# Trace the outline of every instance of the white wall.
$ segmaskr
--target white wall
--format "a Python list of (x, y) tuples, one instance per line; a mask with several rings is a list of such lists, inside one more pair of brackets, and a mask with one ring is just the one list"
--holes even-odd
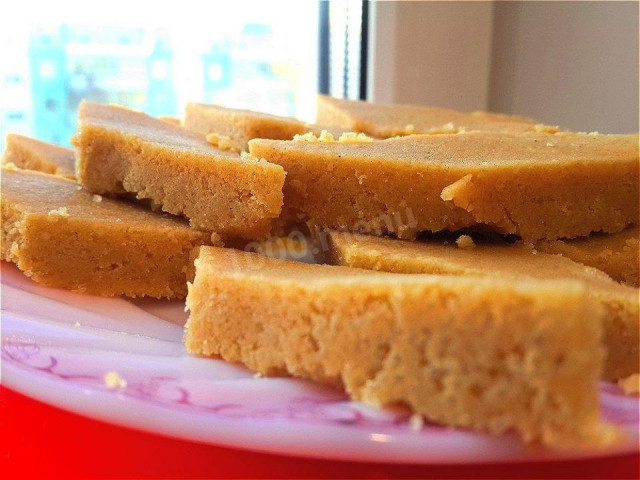
[(490, 56), (492, 29), (493, 6), (491, 2), (432, 2), (410, 1), (373, 2), (371, 20), (374, 42), (370, 49), (369, 96), (373, 101), (438, 105), (464, 110), (485, 109), (488, 104), (490, 64), (487, 60)]
[(493, 51), (489, 103), (490, 109), (508, 113), (522, 113), (545, 122), (583, 131), (618, 132), (624, 133), (638, 131), (639, 106), (638, 21), (638, 2), (497, 2), (495, 6)]
[(449, 107), (467, 111), (485, 109), (534, 117), (543, 122), (583, 131), (618, 132), (638, 132), (639, 102), (638, 2), (437, 2), (399, 1), (395, 2), (375, 2), (371, 10), (372, 42), (370, 46), (369, 98), (374, 101), (409, 103)]

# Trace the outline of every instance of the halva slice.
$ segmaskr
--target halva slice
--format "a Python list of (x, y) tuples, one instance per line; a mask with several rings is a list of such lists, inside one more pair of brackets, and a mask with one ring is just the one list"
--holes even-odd
[(638, 290), (618, 283), (599, 270), (580, 264), (562, 256), (541, 253), (522, 245), (496, 244), (474, 244), (474, 248), (461, 248), (460, 242), (445, 244), (441, 241), (412, 242), (341, 232), (330, 232), (321, 238), (328, 253), (327, 260), (331, 264), (390, 272), (417, 274), (422, 273), (466, 276), (509, 281), (514, 284), (536, 280), (557, 280), (578, 281), (584, 285), (589, 296), (599, 303), (603, 309), (604, 341), (607, 351), (603, 379), (615, 380), (639, 371), (639, 305)]
[(57, 176), (26, 170), (3, 168), (1, 176), (2, 187), (1, 196), (2, 227), (1, 246), (2, 259), (16, 263), (19, 269), (35, 281), (47, 286), (103, 296), (126, 295), (132, 297), (147, 296), (152, 297), (183, 298), (186, 294), (187, 271), (191, 249), (210, 242), (210, 234), (193, 230), (181, 219), (151, 212), (138, 205), (119, 201), (88, 192), (70, 180)]
[(318, 94), (316, 119), (319, 124), (332, 125), (348, 131), (360, 132), (376, 138), (388, 138), (401, 135), (455, 133), (461, 131), (523, 132), (536, 130), (536, 121), (526, 118), (482, 111), (466, 113), (450, 109), (398, 104), (386, 104), (335, 98)]
[(429, 421), (495, 433), (517, 431), (525, 440), (562, 447), (601, 445), (611, 440), (610, 431), (599, 421), (597, 383), (601, 373), (603, 355), (600, 310), (578, 281), (525, 281), (515, 286), (511, 281), (473, 277), (393, 274), (281, 260), (236, 250), (202, 247), (196, 263), (195, 279), (186, 300), (191, 314), (186, 325), (185, 341), (188, 352), (200, 355), (219, 355), (228, 361), (241, 362), (263, 375), (289, 374), (344, 389), (353, 398), (374, 405), (406, 404)]
[(64, 177), (71, 178), (75, 178), (75, 159), (74, 150), (24, 136), (10, 133), (6, 135), (5, 150), (1, 158), (2, 164), (13, 164), (17, 167), (24, 169), (39, 171), (46, 173), (59, 175)]
[(285, 173), (281, 166), (216, 148), (208, 143), (204, 137), (180, 127), (122, 107), (84, 102), (80, 106), (78, 116), (78, 131), (73, 141), (77, 149), (77, 175), (79, 183), (94, 193), (120, 194), (133, 191), (139, 199), (149, 199), (164, 211), (186, 217), (193, 228), (226, 236), (256, 239), (268, 237), (272, 220), (278, 217), (282, 204), (282, 189)]
[(342, 142), (250, 140), (250, 154), (281, 166), (288, 172), (284, 188), (285, 209), (322, 227), (383, 235), (391, 233), (401, 238), (413, 239), (422, 231), (456, 230), (482, 223), (501, 233), (516, 234), (529, 241), (584, 236), (596, 231), (617, 232), (638, 221), (638, 135), (614, 135), (470, 132), (447, 135), (415, 135), (384, 140), (372, 140), (365, 137)]

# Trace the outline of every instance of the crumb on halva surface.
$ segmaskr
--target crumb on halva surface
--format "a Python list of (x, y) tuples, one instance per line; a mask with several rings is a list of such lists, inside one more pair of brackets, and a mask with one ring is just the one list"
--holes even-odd
[(471, 249), (476, 247), (476, 245), (472, 238), (468, 235), (461, 235), (456, 239), (456, 243), (459, 248), (466, 249)]
[(7, 170), (15, 171), (19, 169), (18, 168), (13, 162), (6, 162), (2, 164), (2, 168), (6, 169)]
[(618, 386), (628, 395), (636, 394), (640, 394), (640, 374), (634, 373), (628, 377), (618, 380)]
[(306, 142), (315, 143), (319, 141), (315, 134), (312, 132), (308, 132), (304, 134), (298, 134), (294, 135), (293, 140), (293, 141), (300, 142)]
[(534, 126), (534, 130), (539, 133), (545, 133), (554, 134), (560, 131), (559, 126), (553, 126), (541, 124), (537, 124)]
[(370, 137), (363, 133), (349, 132), (344, 133), (336, 140), (333, 134), (332, 134), (326, 130), (322, 130), (320, 134), (316, 136), (313, 132), (308, 132), (304, 134), (298, 134), (294, 136), (293, 140), (298, 142), (323, 143), (349, 143), (370, 142), (374, 140), (372, 137)]
[(269, 162), (264, 158), (262, 158), (254, 156), (248, 152), (244, 151), (243, 151), (239, 153), (242, 160), (250, 161), (261, 164), (268, 164), (271, 162)]
[(322, 130), (317, 136), (311, 131), (304, 134), (296, 134), (293, 139), (294, 141), (315, 143), (320, 142), (330, 143), (336, 141), (334, 135), (326, 130)]
[(429, 130), (430, 135), (431, 134), (445, 134), (458, 133), (459, 131), (457, 127), (452, 123), (454, 122), (449, 122), (439, 127), (435, 127)]
[(92, 197), (92, 201), (98, 203), (102, 202), (102, 196), (98, 194), (94, 194)]
[(331, 133), (326, 130), (322, 130), (317, 139), (321, 142), (331, 142), (335, 141), (335, 137)]
[(49, 216), (58, 216), (67, 217), (69, 216), (68, 211), (66, 207), (58, 207), (60, 208), (50, 210), (48, 213)]
[(261, 158), (254, 156), (248, 152), (244, 151), (243, 150), (240, 154), (241, 159), (258, 163), (269, 163), (268, 161), (263, 158)]
[(206, 136), (206, 140), (211, 144), (218, 147), (219, 149), (224, 150), (239, 152), (239, 149), (235, 145), (232, 140), (229, 136), (221, 135), (215, 133), (211, 133)]
[(104, 384), (109, 388), (126, 388), (127, 384), (126, 380), (119, 375), (116, 371), (110, 371), (105, 374), (104, 379)]
[(220, 246), (224, 246), (224, 242), (222, 236), (216, 232), (212, 232), (210, 236), (210, 241), (212, 245)]
[(409, 422), (411, 429), (415, 431), (419, 431), (423, 428), (424, 424), (424, 420), (423, 416), (417, 413), (414, 413), (410, 418)]
[(348, 143), (369, 142), (373, 142), (374, 138), (370, 137), (363, 133), (349, 132), (344, 132), (337, 141), (340, 143)]

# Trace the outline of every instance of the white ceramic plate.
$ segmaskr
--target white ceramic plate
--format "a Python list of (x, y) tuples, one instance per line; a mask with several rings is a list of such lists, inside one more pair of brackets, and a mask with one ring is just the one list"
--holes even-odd
[[(513, 435), (496, 437), (426, 424), (420, 431), (412, 430), (405, 411), (377, 410), (349, 400), (341, 393), (300, 380), (277, 378), (256, 378), (245, 368), (215, 359), (195, 358), (186, 354), (181, 339), (185, 319), (184, 302), (112, 299), (77, 294), (39, 286), (20, 273), (15, 266), (2, 262), (2, 381), (8, 387), (49, 404), (86, 416), (124, 426), (189, 440), (274, 453), (347, 460), (436, 464), (535, 460), (603, 456), (634, 451), (637, 447), (639, 398), (624, 395), (612, 384), (601, 384), (602, 415), (621, 426), (629, 436), (629, 442), (616, 449), (603, 452), (556, 452), (526, 447)], [(108, 388), (103, 381), (108, 371), (115, 371), (128, 382), (126, 388)]]

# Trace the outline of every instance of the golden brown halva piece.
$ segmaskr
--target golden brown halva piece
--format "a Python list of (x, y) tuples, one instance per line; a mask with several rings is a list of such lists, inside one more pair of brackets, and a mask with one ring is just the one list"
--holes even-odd
[(360, 132), (376, 138), (388, 138), (401, 135), (453, 133), (460, 131), (523, 132), (536, 130), (536, 122), (531, 119), (487, 112), (479, 112), (465, 113), (449, 109), (397, 104), (386, 104), (340, 99), (324, 95), (318, 95), (317, 104), (317, 123), (341, 128), (348, 131)]
[(20, 270), (37, 282), (47, 286), (67, 289), (83, 293), (107, 296), (117, 295), (183, 298), (186, 294), (186, 275), (191, 250), (209, 241), (210, 234), (190, 229), (183, 220), (151, 212), (137, 205), (102, 197), (82, 189), (72, 181), (58, 176), (12, 168), (3, 168), (1, 198), (2, 226), (1, 247), (2, 259), (16, 263)]
[(639, 287), (639, 253), (640, 249), (639, 230), (637, 224), (618, 233), (608, 234), (594, 234), (588, 237), (583, 237), (570, 240), (541, 241), (536, 244), (536, 249), (543, 252), (562, 255), (573, 260), (598, 269), (604, 272), (615, 280), (634, 287)]
[(355, 143), (257, 140), (250, 141), (250, 153), (283, 166), (287, 173), (285, 185), (285, 209), (322, 227), (358, 231), (380, 235), (390, 233), (410, 240), (423, 231), (455, 230), (483, 223), (502, 233), (516, 234), (529, 241), (583, 236), (595, 231), (617, 232), (638, 221), (638, 135), (599, 135), (568, 133), (527, 133), (523, 134), (471, 132), (446, 135), (416, 135)]
[(602, 272), (558, 255), (552, 255), (534, 251), (520, 244), (474, 244), (473, 248), (460, 248), (460, 243), (445, 244), (441, 241), (411, 242), (343, 232), (330, 232), (321, 238), (326, 243), (327, 261), (331, 264), (397, 273), (414, 274), (418, 273), (456, 275), (510, 280), (513, 284), (533, 280), (560, 280), (579, 281), (586, 287), (587, 293), (603, 308), (604, 343), (608, 350), (602, 378), (613, 381), (639, 371), (639, 301), (637, 289), (617, 283)]
[(77, 149), (77, 175), (79, 183), (94, 193), (120, 194), (133, 191), (139, 199), (149, 199), (167, 212), (186, 217), (192, 227), (226, 236), (235, 236), (250, 239), (264, 238), (269, 235), (271, 221), (279, 215), (282, 204), (282, 189), (285, 173), (282, 167), (213, 147), (202, 136), (182, 128), (122, 107), (84, 102), (80, 105), (78, 116), (78, 131), (72, 140)]
[(310, 132), (320, 134), (323, 128), (336, 135), (342, 134), (342, 130), (308, 124), (294, 118), (273, 115), (255, 111), (227, 108), (215, 105), (209, 105), (197, 103), (187, 103), (185, 111), (184, 127), (192, 131), (205, 135), (212, 135), (211, 139), (221, 148), (225, 147), (238, 152), (246, 150), (249, 140), (256, 138), (290, 140), (296, 135), (300, 135)]
[(404, 403), (429, 421), (495, 433), (515, 430), (526, 440), (564, 448), (609, 443), (615, 435), (599, 421), (597, 383), (602, 367), (601, 325), (600, 310), (579, 283), (567, 281), (525, 281), (517, 285), (497, 279), (445, 276), (388, 274), (350, 268), (292, 262), (234, 250), (203, 246), (196, 262), (196, 274), (186, 301), (191, 314), (186, 325), (185, 344), (190, 354), (221, 355), (225, 360), (242, 362), (251, 369), (266, 375), (288, 374), (343, 388), (351, 397), (377, 406)]
[(2, 164), (13, 164), (19, 168), (44, 172), (45, 173), (54, 174), (69, 178), (75, 178), (75, 161), (74, 150), (20, 135), (10, 133), (6, 135), (6, 145), (5, 150), (1, 158)]
[(160, 120), (173, 125), (180, 126), (182, 122), (181, 123), (181, 119), (175, 117), (162, 115), (157, 117)]

